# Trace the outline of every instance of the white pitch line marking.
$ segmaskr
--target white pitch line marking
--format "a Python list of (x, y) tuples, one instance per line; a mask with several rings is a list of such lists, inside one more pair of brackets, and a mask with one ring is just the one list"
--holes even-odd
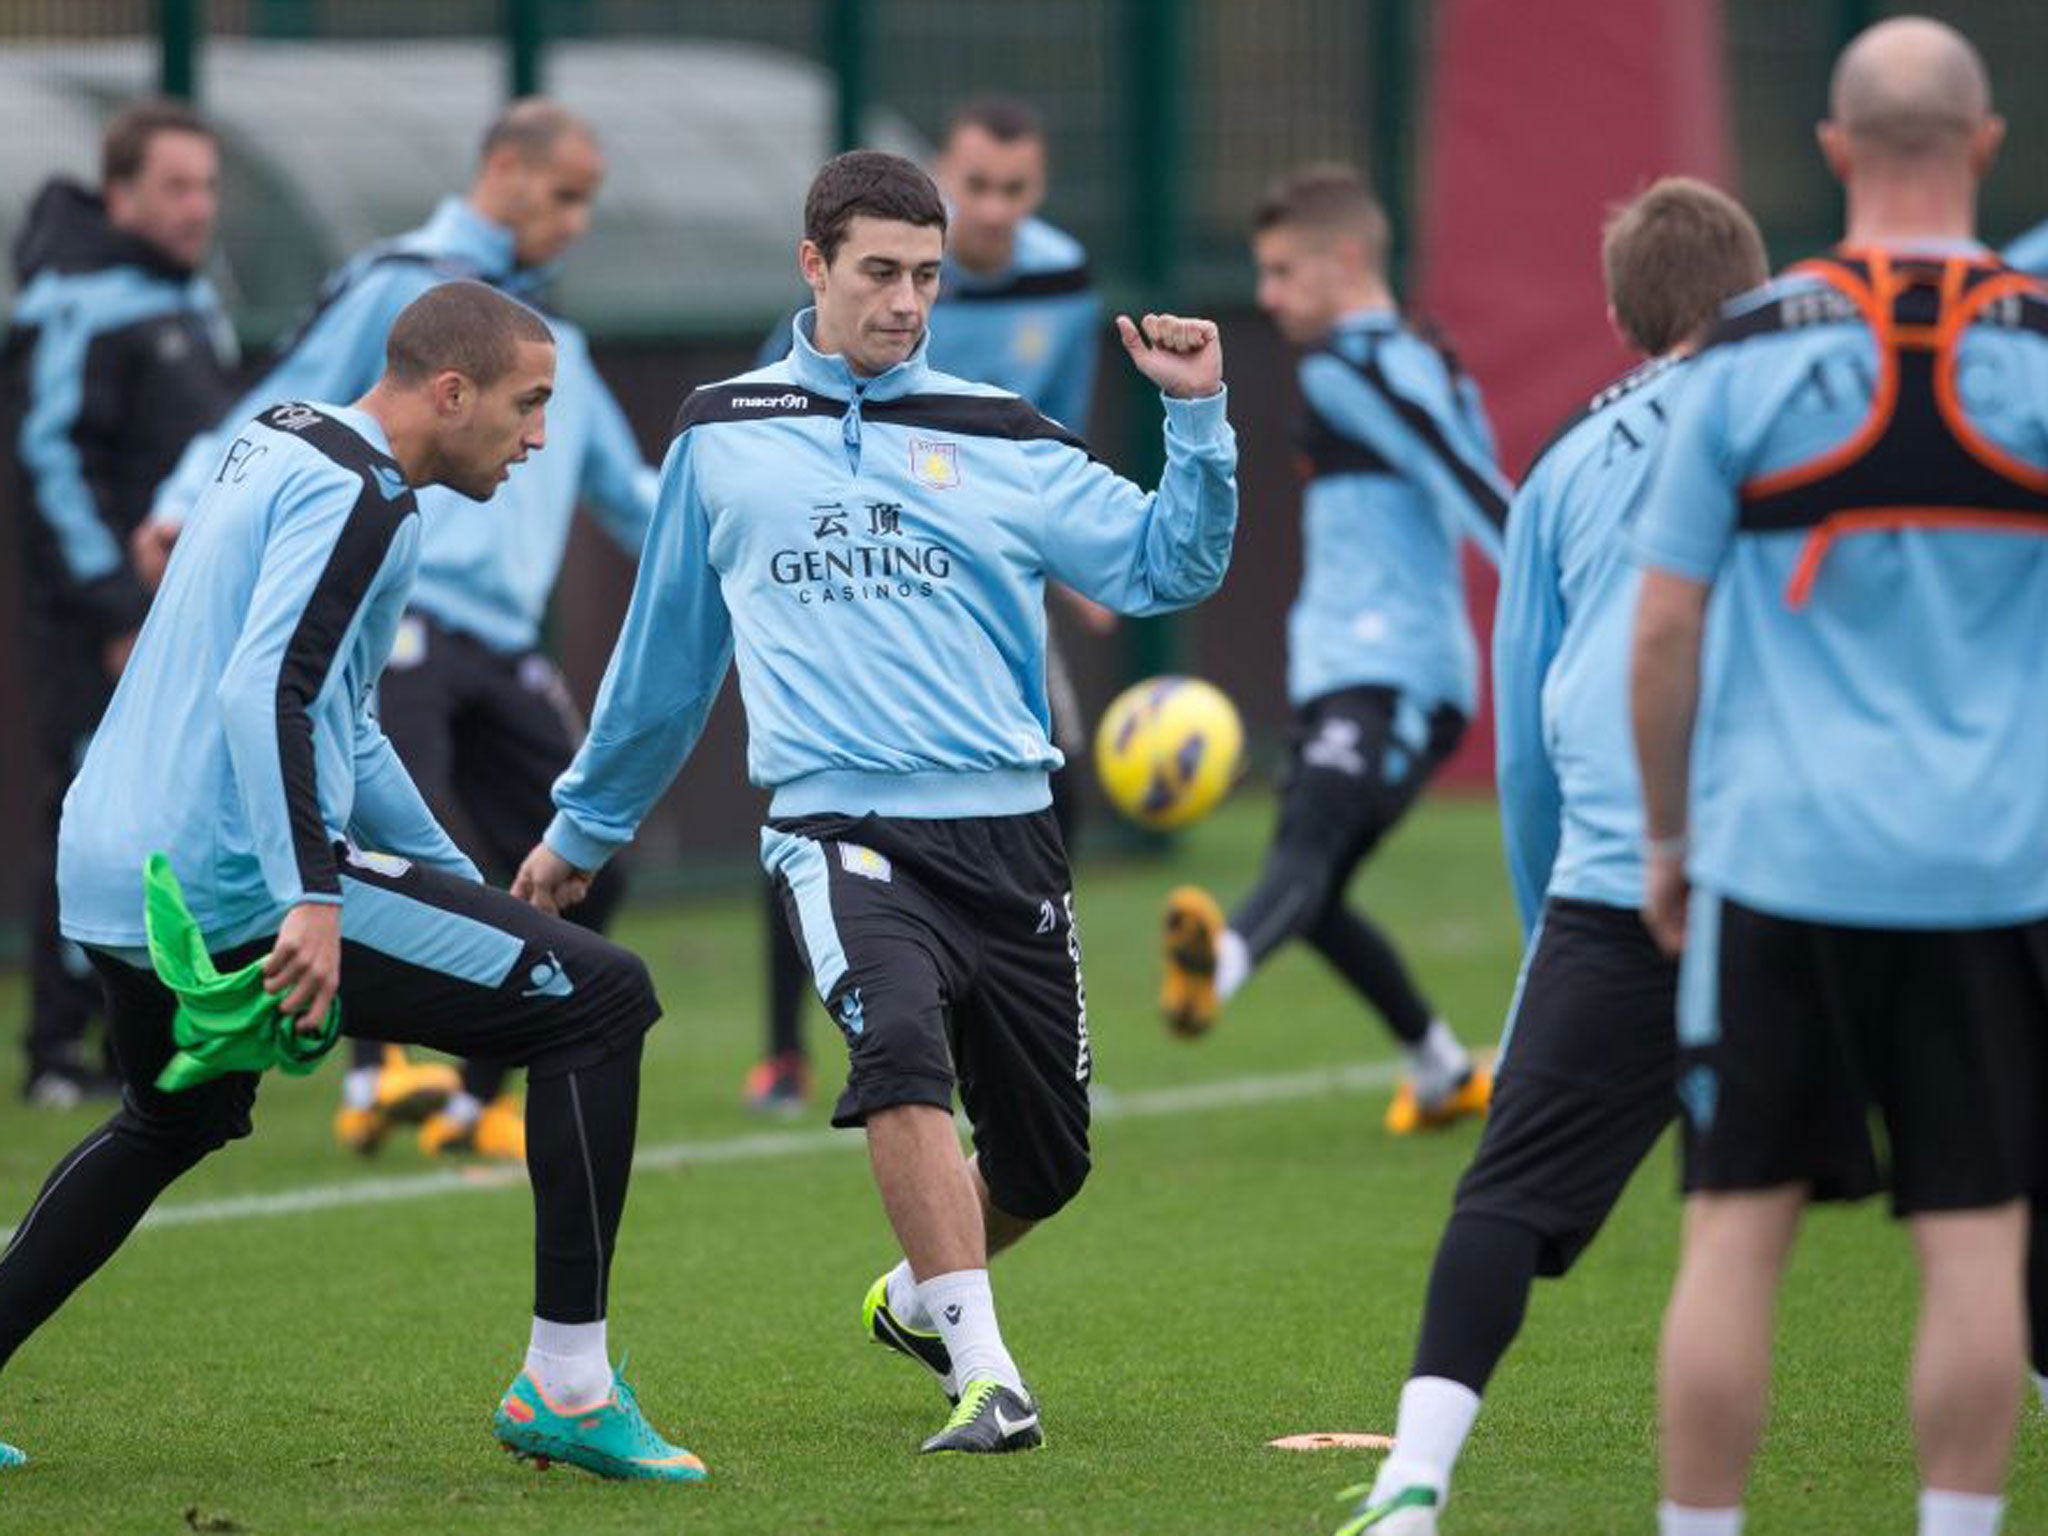
[[(277, 1218), (350, 1207), (388, 1205), (452, 1195), (526, 1187), (524, 1168), (492, 1166), (328, 1183), (269, 1193), (163, 1205), (146, 1216), (140, 1227), (153, 1229)], [(1093, 1118), (1102, 1122), (1169, 1117), (1381, 1091), (1394, 1085), (1401, 1072), (1397, 1061), (1379, 1061), (1284, 1074), (1233, 1078), (1166, 1088), (1118, 1091), (1098, 1086), (1091, 1092)], [(848, 1132), (820, 1129), (754, 1133), (712, 1140), (664, 1143), (639, 1150), (634, 1161), (636, 1173), (731, 1163), (762, 1162), (826, 1152), (863, 1150), (864, 1139)], [(12, 1227), (0, 1230), (0, 1248), (14, 1236)]]

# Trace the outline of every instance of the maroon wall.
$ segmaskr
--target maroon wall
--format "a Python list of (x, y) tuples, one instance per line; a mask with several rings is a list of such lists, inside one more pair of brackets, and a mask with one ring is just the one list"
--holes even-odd
[[(1440, 0), (1436, 14), (1416, 298), (1420, 308), (1442, 323), (1487, 395), (1507, 468), (1517, 476), (1557, 422), (1632, 361), (1607, 323), (1598, 255), (1601, 225), (1609, 209), (1662, 174), (1695, 174), (1732, 190), (1732, 143), (1723, 78), (1719, 0), (1651, 0), (1621, 8), (1609, 0)], [(1491, 781), (1491, 711), (1451, 767), (1464, 781)], [(1477, 559), (1470, 561), (1473, 618), (1481, 636), (1489, 636), (1495, 582)]]

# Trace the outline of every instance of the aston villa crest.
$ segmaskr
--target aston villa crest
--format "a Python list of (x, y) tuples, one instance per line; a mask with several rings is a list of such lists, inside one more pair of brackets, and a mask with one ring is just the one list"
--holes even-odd
[(921, 484), (936, 489), (951, 489), (961, 484), (957, 443), (912, 436), (910, 440), (911, 475)]

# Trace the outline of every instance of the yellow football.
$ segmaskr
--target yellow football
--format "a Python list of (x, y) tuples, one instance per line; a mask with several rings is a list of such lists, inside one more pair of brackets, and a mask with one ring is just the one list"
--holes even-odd
[(1189, 825), (1210, 813), (1229, 792), (1242, 771), (1243, 731), (1240, 717), (1228, 697), (1212, 684), (1195, 678), (1167, 676), (1148, 679), (1127, 689), (1110, 704), (1099, 724), (1093, 749), (1098, 777), (1109, 800), (1126, 816), (1148, 829), (1169, 830)]

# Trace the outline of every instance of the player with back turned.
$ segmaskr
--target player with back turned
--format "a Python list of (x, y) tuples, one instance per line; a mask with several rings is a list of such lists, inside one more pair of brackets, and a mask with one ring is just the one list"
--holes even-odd
[[(413, 488), (439, 483), (481, 504), (544, 439), (556, 344), (542, 317), (480, 283), (436, 285), (390, 326), (384, 375), (352, 406), (293, 401), (268, 407), (231, 434), (186, 527), (107, 715), (65, 803), (59, 870), (64, 933), (87, 948), (102, 983), (125, 1091), (123, 1107), (58, 1163), (0, 1259), (0, 1364), (114, 1253), (163, 1190), (212, 1152), (249, 1133), (259, 1075), (237, 1070), (170, 1092), (157, 1079), (173, 1053), (177, 997), (152, 969), (144, 911), (144, 861), (161, 852), (180, 884), (202, 944), (224, 974), (256, 963), (281, 1012), (315, 1028), (338, 998), (344, 1031), (526, 1065), (536, 1296), (527, 1362), (499, 1406), (495, 1433), (518, 1454), (567, 1460), (609, 1477), (697, 1480), (703, 1465), (654, 1433), (609, 1361), (605, 1322), (611, 1263), (633, 1155), (643, 1035), (661, 1013), (643, 964), (599, 937), (491, 889), (436, 822), (369, 707), (408, 597), (422, 540)], [(157, 1298), (170, 1324), (178, 1297)]]
[(1661, 1396), (1664, 1536), (1735, 1536), (1769, 1395), (1775, 1294), (1808, 1203), (1888, 1191), (1920, 1261), (1921, 1304), (1911, 1386), (1923, 1536), (1989, 1536), (1999, 1528), (2028, 1337), (2022, 1278), (2030, 1209), (2048, 1169), (2048, 682), (2048, 288), (2005, 266), (1974, 238), (1977, 190), (2003, 138), (1981, 58), (1945, 24), (1905, 16), (1865, 30), (1837, 60), (1819, 147), (1847, 193), (1847, 239), (1732, 309), (1687, 371), (1635, 533), (1644, 570), (1631, 691), (1646, 818), (1646, 918), (1662, 945), (1683, 955), (1678, 1007), (1687, 1207), (1683, 1253), (1663, 1331)]
[(1394, 1448), (1340, 1536), (1435, 1536), (1455, 1465), (1491, 1377), (1518, 1332), (1536, 1278), (1566, 1275), (1595, 1236), (1634, 1172), (1676, 1116), (1675, 966), (1642, 925), (1642, 816), (1626, 708), (1629, 643), (1639, 581), (1628, 538), (1675, 390), (1722, 304), (1767, 278), (1763, 241), (1745, 210), (1714, 188), (1683, 178), (1658, 182), (1609, 220), (1601, 248), (1612, 323), (1647, 361), (1602, 389), (1537, 454), (1510, 507), (1493, 639), (1495, 719), (1503, 836), (1528, 950), (1502, 1042), (1487, 1125), (1435, 1254), (1411, 1374), (1401, 1394)]
[[(863, 1312), (869, 1335), (928, 1367), (957, 1406), (925, 1451), (1002, 1452), (1040, 1444), (1039, 1407), (998, 1330), (987, 1261), (1072, 1200), (1088, 1174), (1091, 1057), (1071, 877), (1051, 814), (1047, 776), (1061, 761), (1049, 738), (1044, 675), (1044, 582), (1055, 579), (1120, 612), (1156, 614), (1203, 600), (1224, 578), (1238, 505), (1216, 326), (1162, 315), (1118, 322), (1127, 353), (1164, 392), (1166, 465), (1159, 490), (1149, 494), (1098, 464), (1074, 436), (1013, 394), (939, 373), (926, 363), (926, 326), (940, 276), (947, 212), (929, 176), (903, 158), (860, 150), (827, 162), (807, 194), (799, 264), (817, 303), (798, 316), (785, 361), (694, 392), (683, 405), (632, 603), (583, 749), (554, 792), (559, 812), (514, 887), (546, 906), (571, 902), (633, 832), (693, 747), (735, 655), (748, 720), (750, 777), (774, 792), (761, 850), (851, 1061), (834, 1124), (864, 1129), (883, 1205), (905, 1259), (871, 1287)], [(964, 1158), (951, 1114), (955, 1087), (973, 1127), (974, 1155)]]
[(1495, 560), (1510, 488), (1494, 466), (1492, 437), (1475, 384), (1397, 311), (1387, 276), (1387, 216), (1353, 169), (1314, 164), (1276, 182), (1254, 216), (1257, 300), (1291, 343), (1306, 350), (1298, 371), (1304, 405), (1303, 584), (1288, 617), (1288, 696), (1298, 718), (1278, 823), (1259, 879), (1228, 918), (1208, 891), (1185, 886), (1170, 895), (1164, 919), (1162, 1013), (1179, 1034), (1202, 1034), (1272, 953), (1294, 938), (1311, 944), (1382, 1019), (1404, 1048), (1409, 1071), (1386, 1117), (1397, 1135), (1484, 1111), (1489, 1080), (1428, 1002), (1386, 932), (1346, 899), (1350, 875), (1406, 813), (1455, 746), (1475, 708), (1477, 665), (1459, 564), (1461, 534)]

